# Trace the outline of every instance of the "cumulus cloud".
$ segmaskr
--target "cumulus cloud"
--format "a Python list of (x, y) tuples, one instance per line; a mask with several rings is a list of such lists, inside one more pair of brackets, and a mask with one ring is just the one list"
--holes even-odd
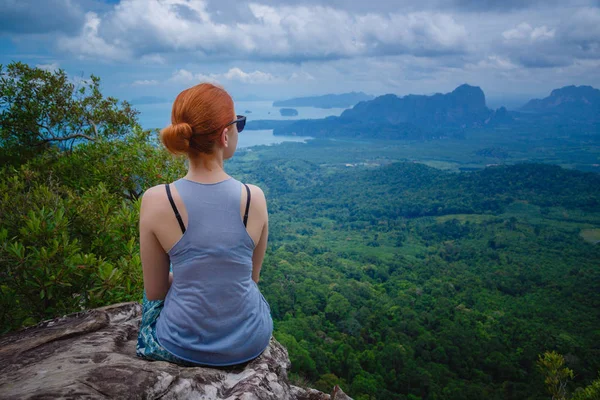
[(502, 35), (506, 40), (529, 40), (533, 41), (546, 39), (555, 37), (555, 29), (548, 29), (545, 25), (533, 28), (532, 26), (527, 23), (520, 23), (517, 27), (503, 32)]
[(119, 60), (137, 58), (150, 55), (167, 55), (171, 53), (185, 53), (194, 58), (233, 59), (245, 58), (292, 61), (333, 59), (392, 54), (410, 54), (421, 56), (466, 52), (467, 30), (449, 14), (425, 12), (402, 14), (378, 14), (374, 13), (352, 14), (346, 11), (324, 6), (270, 6), (254, 3), (247, 5), (250, 15), (246, 22), (218, 23), (209, 11), (205, 0), (122, 0), (113, 10), (102, 15), (88, 12), (82, 33), (76, 37), (63, 37), (59, 43), (61, 48), (81, 56)]
[(235, 67), (228, 70), (227, 72), (219, 74), (208, 74), (196, 73), (196, 74), (184, 69), (177, 70), (171, 77), (168, 82), (183, 84), (194, 84), (202, 82), (209, 82), (218, 83), (224, 81), (235, 81), (243, 83), (252, 84), (279, 83), (284, 79), (262, 71), (245, 72), (239, 68)]
[(502, 1), (494, 0), (454, 0), (449, 3), (456, 7), (463, 9), (477, 11), (509, 12), (516, 9), (522, 9), (540, 5), (552, 5), (560, 2), (557, 0), (506, 0)]
[(594, 8), (584, 8), (564, 18), (551, 27), (545, 25), (537, 26), (524, 22), (502, 33), (503, 40), (499, 50), (504, 53), (514, 62), (526, 67), (537, 67), (541, 68), (554, 67), (561, 67), (573, 64), (582, 59), (600, 59), (600, 9)]
[(85, 22), (82, 31), (79, 36), (73, 37), (63, 37), (58, 41), (59, 48), (72, 53), (79, 58), (92, 58), (99, 57), (112, 60), (128, 60), (132, 55), (129, 49), (120, 47), (114, 43), (108, 43), (99, 33), (99, 29), (103, 19), (93, 12), (88, 12), (85, 16)]
[(159, 84), (159, 81), (157, 80), (137, 80), (132, 83), (132, 86), (151, 86)]
[(513, 70), (519, 67), (508, 59), (497, 55), (492, 55), (474, 64), (468, 64), (466, 68), (474, 68), (472, 67), (480, 68), (486, 70), (494, 69), (495, 70)]
[(60, 68), (58, 63), (54, 62), (54, 63), (41, 64), (37, 64), (36, 67), (47, 71), (52, 72), (57, 70)]
[[(351, 90), (374, 92), (425, 93), (451, 89), (459, 83), (488, 84), (504, 90), (504, 82), (512, 82), (517, 91), (528, 85), (534, 88), (555, 82), (597, 85), (600, 78), (600, 3), (596, 0), (509, 0), (502, 2), (491, 0), (419, 0), (404, 2), (381, 0), (370, 2), (355, 0), (245, 0), (125, 0), (116, 1), (85, 0), (0, 0), (0, 35), (13, 41), (3, 60), (22, 59), (52, 70), (58, 60), (72, 68), (85, 69), (93, 63), (106, 81), (116, 81), (127, 97), (133, 92), (164, 95), (181, 84), (189, 85), (204, 81), (219, 82), (245, 95), (254, 94), (260, 84), (261, 93), (279, 94), (283, 89), (300, 95)], [(138, 68), (146, 69), (140, 76)]]
[(238, 68), (232, 68), (223, 75), (224, 78), (228, 80), (236, 80), (245, 83), (266, 83), (274, 81), (276, 78), (271, 74), (260, 71), (256, 71), (247, 73)]
[(220, 83), (229, 82), (237, 82), (247, 84), (278, 84), (290, 82), (312, 81), (316, 79), (310, 74), (304, 71), (294, 72), (288, 75), (274, 75), (270, 73), (258, 70), (247, 72), (238, 67), (234, 67), (223, 73), (211, 73), (207, 74), (199, 73), (194, 73), (185, 69), (180, 69), (174, 72), (167, 82), (172, 83), (188, 85), (204, 82)]
[(600, 8), (584, 8), (575, 13), (563, 23), (560, 31), (561, 39), (567, 44), (572, 46), (576, 50), (575, 55), (580, 58), (585, 58), (600, 59)]

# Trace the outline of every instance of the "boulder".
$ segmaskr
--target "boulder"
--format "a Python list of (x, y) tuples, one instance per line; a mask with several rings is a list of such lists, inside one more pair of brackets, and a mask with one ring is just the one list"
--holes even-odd
[(141, 317), (141, 305), (135, 301), (85, 311), (46, 321), (32, 327), (0, 337), (0, 399), (110, 398), (137, 399), (225, 399), (232, 400), (273, 399), (340, 400), (351, 399), (336, 386), (331, 395), (309, 388), (303, 388), (290, 384), (286, 373), (291, 365), (286, 349), (272, 337), (268, 347), (259, 357), (238, 370), (234, 369), (227, 370), (199, 367), (184, 367), (161, 361), (148, 361), (135, 356), (137, 335)]

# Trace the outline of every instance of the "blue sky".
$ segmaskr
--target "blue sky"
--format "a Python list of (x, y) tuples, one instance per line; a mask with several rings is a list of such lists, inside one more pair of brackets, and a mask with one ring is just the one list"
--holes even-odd
[(551, 89), (571, 84), (600, 86), (600, 0), (529, 1), (457, 0), (382, 1), (330, 0), (246, 1), (232, 0), (128, 0), (112, 1), (90, 0), (0, 0), (0, 64), (18, 60), (49, 69), (63, 68), (72, 76), (100, 75), (105, 93), (129, 100), (144, 98), (172, 100), (179, 91), (201, 81), (218, 81), (238, 99), (249, 97), (277, 99), (306, 95), (363, 91), (372, 94), (427, 94), (450, 91), (464, 82), (482, 87), (492, 105), (548, 95)]

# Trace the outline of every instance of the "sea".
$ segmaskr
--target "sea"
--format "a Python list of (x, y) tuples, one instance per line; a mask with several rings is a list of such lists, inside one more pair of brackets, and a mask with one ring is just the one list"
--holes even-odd
[[(325, 118), (329, 116), (339, 116), (346, 108), (335, 108), (325, 109), (313, 107), (284, 107), (287, 108), (295, 108), (298, 112), (298, 116), (288, 117), (280, 116), (280, 107), (273, 107), (273, 101), (240, 101), (235, 103), (235, 107), (236, 113), (247, 117), (247, 121), (258, 120), (284, 120), (317, 119)], [(170, 119), (172, 103), (156, 103), (152, 104), (134, 104), (134, 108), (140, 111), (139, 119), (140, 123), (144, 129), (149, 129), (162, 128), (170, 124)], [(270, 145), (288, 141), (295, 142), (305, 142), (312, 138), (308, 136), (274, 136), (272, 130), (245, 130), (239, 135), (238, 148), (242, 148), (263, 145)]]

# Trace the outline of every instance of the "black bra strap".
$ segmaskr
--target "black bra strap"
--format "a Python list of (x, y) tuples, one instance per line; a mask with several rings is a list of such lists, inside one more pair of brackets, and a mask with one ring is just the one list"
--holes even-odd
[(172, 197), (169, 184), (165, 184), (165, 186), (168, 198), (176, 217), (180, 227), (182, 231), (182, 233), (185, 233), (186, 229), (181, 217), (176, 206)]
[(246, 187), (247, 195), (247, 200), (244, 218), (243, 222), (245, 227), (247, 224), (248, 215), (250, 202), (251, 198), (251, 193), (249, 187), (245, 184), (243, 185)]

